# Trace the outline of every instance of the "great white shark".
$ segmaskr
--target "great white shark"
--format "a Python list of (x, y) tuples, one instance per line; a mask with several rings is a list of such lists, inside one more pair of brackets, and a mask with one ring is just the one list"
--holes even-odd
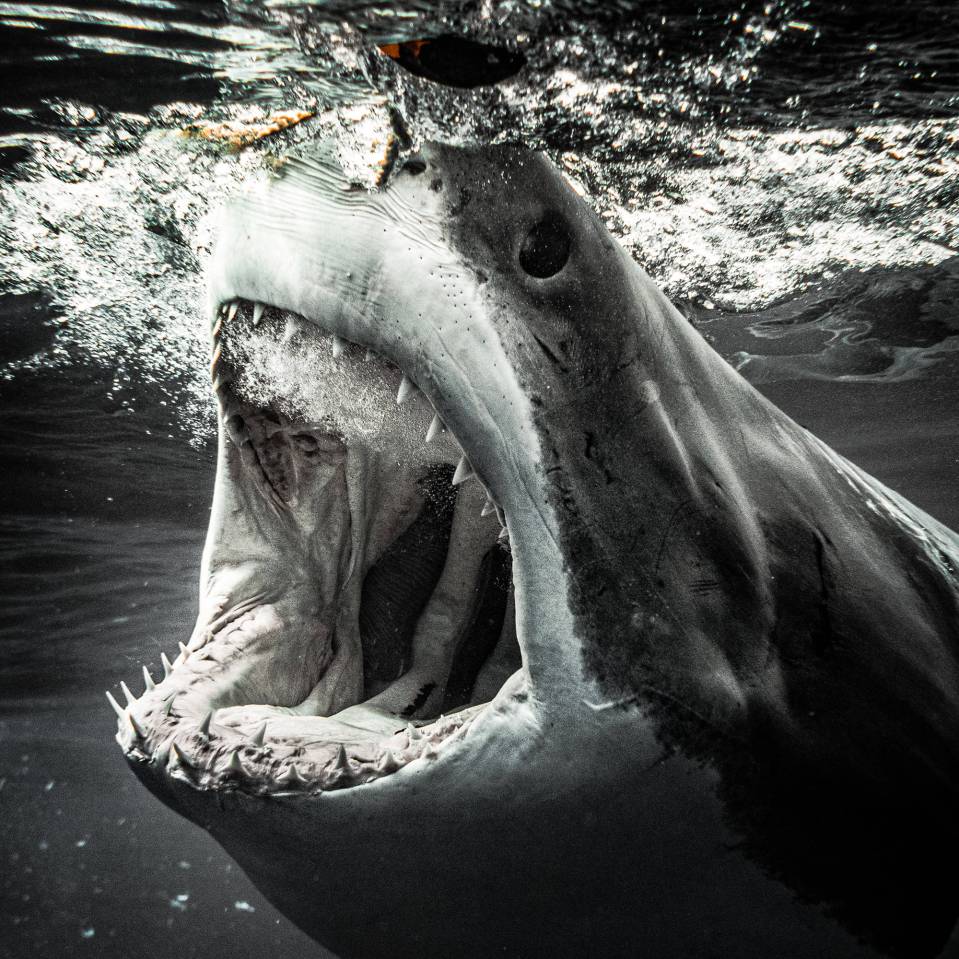
[(209, 274), (219, 438), (217, 476), (195, 629), (158, 682), (144, 669), (145, 692), (118, 705), (118, 740), (135, 774), (165, 803), (212, 833), (283, 914), (342, 957), (935, 957), (959, 913), (959, 537), (819, 441), (759, 394), (708, 346), (547, 160), (522, 148), (427, 146), (406, 160), (379, 192), (353, 187), (325, 153), (285, 161), (225, 209)]

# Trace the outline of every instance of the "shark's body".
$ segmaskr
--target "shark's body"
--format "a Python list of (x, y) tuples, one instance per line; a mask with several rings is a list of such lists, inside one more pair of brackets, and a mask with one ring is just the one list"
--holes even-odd
[[(228, 212), (210, 277), (215, 319), (214, 379), (221, 410), (220, 462), (196, 631), (164, 681), (121, 710), (120, 740), (135, 771), (160, 797), (216, 836), (273, 902), (299, 925), (342, 956), (577, 957), (936, 956), (959, 908), (956, 883), (941, 880), (959, 850), (959, 542), (954, 534), (845, 461), (760, 396), (706, 345), (543, 158), (512, 148), (477, 150), (431, 147), (411, 159), (379, 195), (348, 189), (327, 161), (297, 161)], [(381, 403), (397, 387), (401, 404)]]

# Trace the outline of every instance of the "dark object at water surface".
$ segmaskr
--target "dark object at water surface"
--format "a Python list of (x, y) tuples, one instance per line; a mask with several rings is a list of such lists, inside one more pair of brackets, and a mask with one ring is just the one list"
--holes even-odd
[(442, 35), (433, 39), (381, 45), (380, 50), (414, 75), (448, 86), (470, 88), (495, 84), (515, 75), (522, 69), (526, 61), (522, 53), (453, 35)]

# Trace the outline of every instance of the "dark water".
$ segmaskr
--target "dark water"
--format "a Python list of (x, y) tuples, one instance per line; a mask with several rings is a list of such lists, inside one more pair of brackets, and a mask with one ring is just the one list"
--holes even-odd
[[(213, 479), (212, 407), (207, 394), (200, 275), (210, 242), (209, 210), (269, 154), (330, 134), (361, 169), (389, 98), (417, 135), (493, 139), (505, 131), (548, 150), (580, 185), (613, 230), (723, 355), (801, 423), (946, 524), (959, 528), (959, 46), (948, 4), (532, 4), (411, 4), (385, 12), (375, 5), (116, 2), (89, 5), (0, 4), (0, 547), (0, 956), (311, 956), (324, 954), (272, 910), (211, 840), (154, 801), (127, 771), (112, 741), (114, 721), (101, 692), (172, 652), (193, 623), (198, 565)], [(373, 44), (452, 31), (521, 49), (528, 66), (503, 87), (453, 92), (407, 76), (373, 49)], [(255, 122), (282, 107), (316, 110), (317, 118), (240, 153), (182, 137), (182, 127), (206, 120)]]

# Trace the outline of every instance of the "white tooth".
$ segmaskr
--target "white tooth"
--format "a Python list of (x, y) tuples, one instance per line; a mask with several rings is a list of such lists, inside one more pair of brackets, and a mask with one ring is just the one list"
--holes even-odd
[(218, 312), (220, 316), (226, 316), (230, 304), (227, 302), (222, 302), (219, 308)]
[(158, 767), (166, 767), (169, 759), (171, 739), (167, 739), (154, 751), (149, 761)]
[(227, 771), (235, 774), (244, 775), (246, 771), (242, 763), (238, 750), (234, 750), (231, 755), (230, 759), (227, 766)]
[(481, 516), (485, 517), (496, 511), (495, 510), (495, 505), (491, 498), (488, 497), (481, 511)]
[(509, 540), (508, 529), (504, 526), (499, 533), (497, 538), (499, 542), (506, 542)]
[(275, 781), (283, 785), (293, 785), (302, 784), (306, 782), (300, 775), (295, 764), (291, 764), (289, 767), (277, 776)]
[(122, 720), (125, 716), (125, 712), (114, 697), (109, 691), (106, 691), (106, 696), (117, 717)]
[(416, 727), (409, 723), (406, 728), (407, 735), (410, 743), (415, 742), (423, 738), (422, 735)]
[(238, 309), (239, 303), (238, 301), (234, 301), (228, 305), (227, 318), (231, 322), (235, 317)]
[(145, 692), (155, 689), (155, 683), (147, 667), (144, 665), (142, 669), (145, 686)]
[(332, 770), (350, 773), (353, 771), (347, 754), (341, 743), (338, 748), (337, 753), (332, 765)]
[(403, 405), (412, 396), (416, 389), (416, 387), (406, 374), (404, 374), (399, 387), (396, 399), (397, 405)]
[(426, 435), (426, 442), (429, 443), (440, 433), (446, 431), (446, 428), (438, 414), (435, 413)]
[(127, 686), (125, 682), (121, 681), (120, 686), (123, 693), (125, 697), (127, 705), (131, 705), (137, 701)]
[(459, 485), (475, 475), (469, 462), (464, 454), (460, 459), (453, 476), (452, 481), (452, 485)]
[(334, 335), (332, 349), (332, 354), (334, 359), (338, 359), (346, 352), (348, 344), (346, 340), (339, 336)]
[(181, 749), (175, 741), (171, 747), (171, 751), (179, 764), (188, 769), (194, 768), (194, 764)]
[(388, 748), (379, 756), (373, 765), (374, 770), (380, 774), (386, 774), (394, 771), (398, 769), (400, 764), (393, 753)]
[(131, 729), (138, 738), (144, 739), (146, 734), (142, 727), (132, 712), (127, 712), (127, 716)]
[(267, 727), (267, 723), (265, 720), (254, 734), (251, 740), (251, 744), (256, 747), (262, 747), (265, 740)]
[(171, 674), (173, 670), (173, 666), (165, 652), (161, 652), (161, 663), (163, 667), (165, 676), (163, 678), (168, 678)]
[(263, 303), (255, 302), (253, 306), (253, 310), (252, 323), (254, 327), (258, 326), (261, 321), (265, 308)]
[(169, 716), (171, 712), (174, 700), (177, 697), (173, 693), (163, 704), (161, 709), (165, 716)]
[(367, 350), (364, 358), (364, 362), (369, 362), (376, 358), (377, 354), (371, 348), (367, 348)]
[(201, 721), (198, 727), (199, 734), (209, 737), (211, 723), (213, 716), (213, 712), (211, 709), (204, 717)]
[(185, 662), (189, 656), (189, 651), (185, 645), (182, 641), (178, 644), (182, 660)]

